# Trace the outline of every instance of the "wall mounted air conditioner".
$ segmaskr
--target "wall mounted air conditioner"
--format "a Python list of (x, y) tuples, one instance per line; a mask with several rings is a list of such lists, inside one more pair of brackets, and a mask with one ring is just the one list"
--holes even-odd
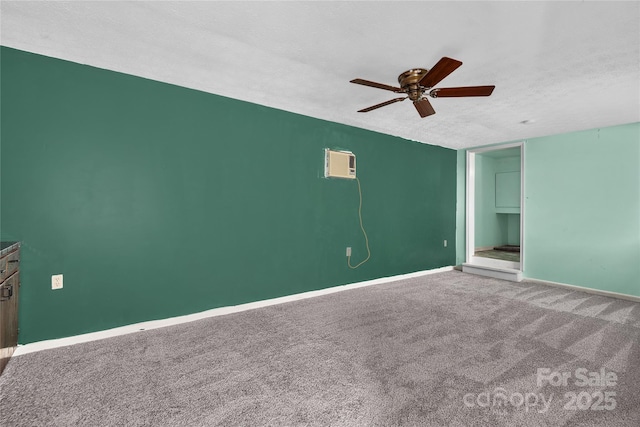
[(352, 179), (356, 179), (356, 165), (355, 156), (352, 152), (346, 151), (336, 151), (328, 149), (325, 149), (325, 177), (330, 177)]

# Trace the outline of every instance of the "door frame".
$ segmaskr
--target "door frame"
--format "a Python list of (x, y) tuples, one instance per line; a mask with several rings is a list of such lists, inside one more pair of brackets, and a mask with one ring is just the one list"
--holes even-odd
[[(524, 237), (525, 211), (525, 187), (524, 172), (525, 158), (524, 141), (487, 147), (468, 149), (466, 153), (466, 241), (465, 260), (467, 264), (492, 268), (504, 269), (504, 268), (516, 270), (523, 272), (525, 263), (525, 241)], [(520, 174), (521, 178), (520, 205), (520, 262), (518, 263), (475, 256), (475, 158), (477, 154), (481, 154), (489, 152), (512, 148), (520, 147)]]

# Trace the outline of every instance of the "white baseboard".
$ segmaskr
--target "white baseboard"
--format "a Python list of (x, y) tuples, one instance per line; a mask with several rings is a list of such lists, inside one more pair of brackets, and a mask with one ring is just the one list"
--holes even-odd
[(590, 288), (574, 285), (557, 282), (543, 280), (525, 277), (523, 280), (529, 282), (538, 283), (551, 286), (569, 289), (598, 295), (627, 300), (635, 302), (640, 302), (640, 297), (638, 296), (631, 295), (608, 291)]
[(381, 278), (344, 285), (275, 298), (232, 306), (221, 307), (197, 313), (158, 320), (148, 321), (96, 332), (56, 339), (41, 341), (18, 346), (13, 355), (15, 357), (34, 352), (114, 337), (142, 331), (160, 328), (194, 321), (206, 318), (245, 311), (258, 308), (320, 296), (348, 290), (422, 276), (454, 270), (452, 265), (440, 268)]

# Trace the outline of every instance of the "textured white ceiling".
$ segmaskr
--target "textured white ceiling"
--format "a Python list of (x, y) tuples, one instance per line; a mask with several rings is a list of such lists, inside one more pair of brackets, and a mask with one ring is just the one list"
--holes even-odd
[[(629, 2), (399, 2), (346, 1), (340, 2), (224, 2), (147, 1), (1, 2), (1, 44), (6, 46), (135, 75), (435, 145), (462, 148), (640, 121), (640, 2)], [(410, 102), (401, 102), (363, 114), (356, 110), (397, 97), (394, 93), (348, 82), (356, 77), (397, 86), (397, 75), (410, 68), (431, 68), (443, 55), (458, 59), (464, 64), (435, 87), (496, 84), (494, 94), (487, 98), (443, 98), (431, 100), (437, 114), (421, 119)]]

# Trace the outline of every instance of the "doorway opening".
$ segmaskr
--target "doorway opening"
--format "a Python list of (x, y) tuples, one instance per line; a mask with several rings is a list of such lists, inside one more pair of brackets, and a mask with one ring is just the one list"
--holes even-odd
[(517, 281), (521, 280), (524, 261), (523, 228), (524, 223), (522, 214), (524, 187), (523, 175), (523, 142), (492, 147), (467, 150), (467, 198), (466, 261), (463, 265), (463, 271)]

